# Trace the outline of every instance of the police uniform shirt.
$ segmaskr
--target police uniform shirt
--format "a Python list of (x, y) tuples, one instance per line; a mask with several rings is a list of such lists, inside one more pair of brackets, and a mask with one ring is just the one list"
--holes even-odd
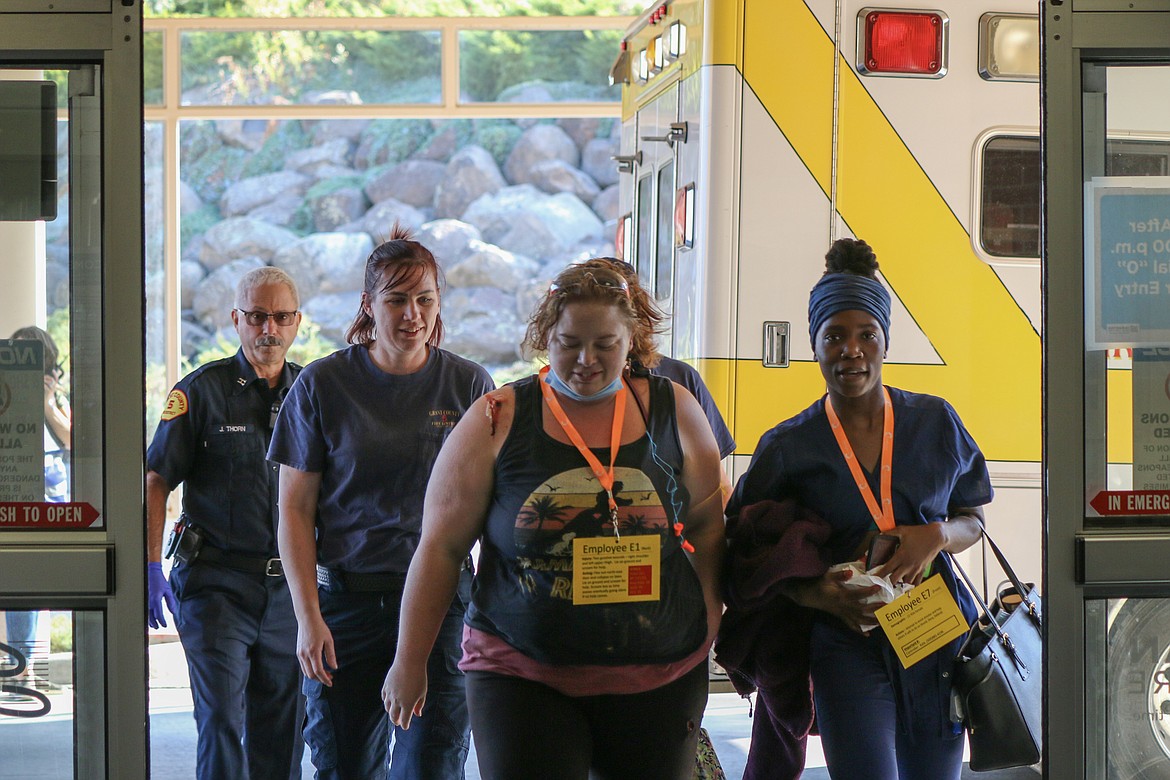
[(207, 543), (226, 551), (261, 556), (276, 556), (278, 466), (267, 461), (266, 453), (277, 408), (300, 371), (300, 366), (286, 362), (275, 388), (258, 376), (241, 349), (234, 356), (205, 364), (182, 379), (170, 393), (157, 430), (147, 453), (147, 467), (161, 475), (172, 490), (185, 482), (183, 509), (188, 521), (201, 529)]

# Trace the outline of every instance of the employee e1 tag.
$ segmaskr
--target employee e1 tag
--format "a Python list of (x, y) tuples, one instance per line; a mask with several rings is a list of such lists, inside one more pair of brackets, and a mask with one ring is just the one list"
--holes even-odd
[(957, 603), (940, 575), (934, 575), (897, 599), (877, 608), (875, 616), (898, 656), (904, 668), (908, 668), (967, 631), (968, 625)]
[(620, 538), (610, 537), (575, 538), (573, 542), (573, 568), (572, 591), (574, 605), (652, 601), (660, 599), (661, 563), (661, 536), (657, 534), (624, 535)]

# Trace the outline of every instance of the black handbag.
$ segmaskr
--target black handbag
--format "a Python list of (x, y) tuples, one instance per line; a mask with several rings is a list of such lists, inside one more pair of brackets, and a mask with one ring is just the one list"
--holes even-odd
[(990, 537), (986, 537), (1009, 581), (1001, 585), (991, 605), (977, 592), (967, 575), (952, 557), (951, 561), (982, 610), (982, 614), (972, 626), (955, 659), (952, 694), (953, 711), (968, 733), (971, 770), (987, 771), (1039, 763), (1042, 750), (1042, 602), (1033, 585), (1022, 583)]

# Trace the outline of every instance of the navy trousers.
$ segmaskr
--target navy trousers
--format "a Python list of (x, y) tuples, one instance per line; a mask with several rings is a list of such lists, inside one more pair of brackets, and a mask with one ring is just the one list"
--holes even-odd
[[(960, 780), (964, 741), (944, 707), (949, 689), (949, 679), (943, 678), (931, 656), (904, 670), (879, 629), (864, 637), (826, 619), (815, 622), (811, 639), (811, 671), (818, 725), (829, 774), (835, 780)], [(935, 653), (955, 652), (949, 645)]]
[(169, 578), (179, 606), (175, 618), (188, 663), (197, 729), (196, 772), (198, 780), (300, 780), (303, 745), (300, 729), (304, 713), (304, 700), (300, 689), (301, 675), (296, 655), (297, 626), (286, 579), (241, 572), (198, 561), (191, 565), (176, 563)]
[(459, 669), (464, 610), (470, 598), (471, 571), (462, 571), (458, 591), (443, 621), (427, 665), (428, 689), (423, 715), (412, 720), (409, 730), (391, 726), (380, 694), (395, 653), (404, 578), (399, 586), (384, 591), (354, 592), (318, 586), (321, 613), (332, 634), (338, 666), (331, 687), (305, 679), (306, 711), (305, 741), (309, 744), (318, 778), (336, 780), (462, 780), (470, 743), (470, 726), (463, 673)]

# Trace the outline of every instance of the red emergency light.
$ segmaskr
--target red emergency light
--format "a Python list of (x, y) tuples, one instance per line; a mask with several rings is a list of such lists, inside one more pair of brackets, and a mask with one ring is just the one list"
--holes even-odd
[(883, 11), (865, 11), (860, 23), (862, 50), (858, 65), (859, 72), (869, 75), (907, 75), (936, 78), (946, 74), (946, 38), (947, 18), (938, 12)]

